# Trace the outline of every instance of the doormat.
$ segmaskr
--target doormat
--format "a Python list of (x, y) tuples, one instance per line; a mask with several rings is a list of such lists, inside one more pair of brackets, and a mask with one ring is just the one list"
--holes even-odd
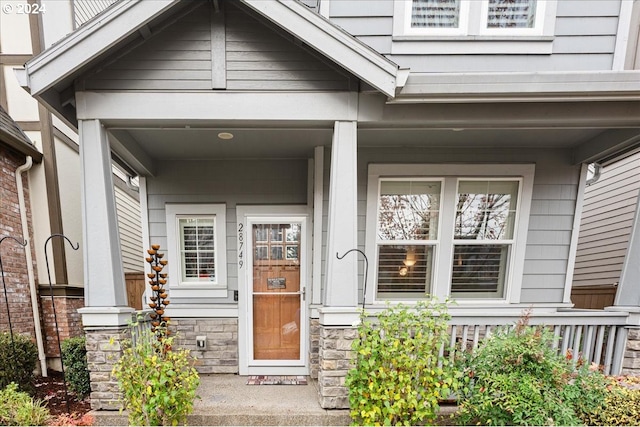
[(307, 385), (307, 376), (278, 376), (258, 375), (255, 376), (249, 376), (246, 384), (249, 385)]

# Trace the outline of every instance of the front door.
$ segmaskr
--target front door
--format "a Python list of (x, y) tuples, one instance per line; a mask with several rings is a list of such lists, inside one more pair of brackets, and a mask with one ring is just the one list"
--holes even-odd
[(244, 273), (246, 294), (246, 346), (247, 374), (271, 374), (294, 375), (306, 374), (305, 339), (306, 333), (305, 286), (307, 270), (306, 263), (306, 218), (300, 217), (273, 217), (248, 218), (244, 224), (246, 248), (245, 256), (246, 268)]

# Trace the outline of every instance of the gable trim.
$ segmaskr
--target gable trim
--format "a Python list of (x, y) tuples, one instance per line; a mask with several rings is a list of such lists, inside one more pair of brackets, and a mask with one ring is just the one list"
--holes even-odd
[(244, 4), (270, 21), (285, 30), (356, 76), (369, 84), (390, 98), (395, 97), (399, 67), (394, 63), (330, 22), (325, 18), (315, 13), (296, 1), (277, 0), (273, 1), (255, 0), (239, 0)]

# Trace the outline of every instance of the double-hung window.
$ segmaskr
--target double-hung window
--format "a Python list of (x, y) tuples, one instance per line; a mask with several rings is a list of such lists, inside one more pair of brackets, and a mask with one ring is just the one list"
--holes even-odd
[(518, 302), (523, 269), (526, 234), (531, 201), (534, 167), (530, 165), (370, 165), (367, 213), (367, 249), (370, 259), (376, 259), (370, 271), (375, 283), (374, 290), (367, 295), (368, 302), (391, 300), (415, 300), (423, 298), (427, 294), (464, 300), (480, 299)]
[(170, 293), (174, 296), (221, 297), (227, 297), (225, 217), (226, 219), (225, 204), (166, 204), (166, 211), (169, 277)]
[[(394, 2), (393, 38), (392, 53), (432, 53), (455, 54), (480, 53), (551, 53), (551, 43), (554, 36), (557, 0), (403, 0)], [(443, 45), (438, 40), (447, 41)]]

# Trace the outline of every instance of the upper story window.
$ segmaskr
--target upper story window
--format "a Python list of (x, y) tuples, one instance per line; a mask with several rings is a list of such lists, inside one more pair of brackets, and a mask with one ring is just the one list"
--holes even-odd
[(443, 35), (540, 35), (542, 31), (547, 1), (533, 0), (412, 0), (409, 8), (407, 4), (405, 10), (406, 34)]
[(491, 53), (510, 54), (535, 53), (548, 54), (552, 52), (552, 42), (554, 34), (557, 0), (403, 0), (394, 2), (393, 41), (392, 54), (450, 54)]

